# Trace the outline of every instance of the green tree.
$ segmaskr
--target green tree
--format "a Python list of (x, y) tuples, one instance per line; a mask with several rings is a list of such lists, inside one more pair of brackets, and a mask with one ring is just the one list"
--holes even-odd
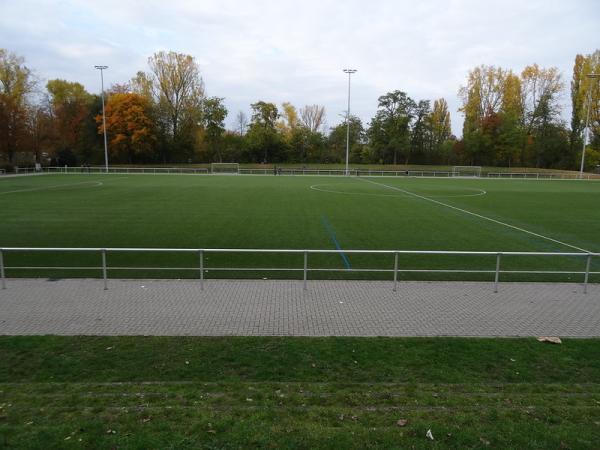
[(440, 149), (444, 142), (450, 138), (452, 134), (451, 129), (451, 120), (447, 102), (443, 97), (434, 101), (433, 109), (428, 119), (430, 130), (431, 128), (431, 138), (432, 150), (437, 153)]
[(276, 123), (279, 116), (278, 110), (275, 104), (262, 101), (260, 101), (251, 105), (252, 112), (250, 125), (246, 136), (251, 159), (256, 162), (279, 162), (284, 152), (285, 144), (280, 133), (276, 130)]
[(224, 121), (228, 113), (227, 109), (223, 103), (224, 98), (215, 97), (211, 97), (203, 100), (201, 111), (201, 124), (205, 131), (205, 138), (211, 151), (211, 154), (215, 156), (218, 162), (223, 162), (223, 155), (221, 151), (222, 137), (225, 131)]
[(36, 83), (31, 71), (24, 63), (24, 59), (0, 47), (0, 153), (10, 165), (14, 163), (16, 153), (26, 151), (29, 137), (28, 122), (28, 114), (31, 101), (30, 97), (34, 90)]
[(525, 68), (521, 74), (521, 86), (523, 110), (524, 131), (527, 138), (524, 142), (524, 154), (528, 157), (527, 164), (541, 167), (543, 163), (545, 147), (535, 141), (545, 142), (549, 130), (549, 126), (557, 120), (560, 113), (560, 106), (558, 100), (558, 96), (563, 89), (563, 85), (560, 73), (557, 68), (540, 68), (536, 63)]
[(431, 129), (429, 119), (431, 112), (429, 100), (421, 100), (415, 105), (414, 112), (414, 117), (411, 125), (410, 134), (411, 153), (414, 159), (422, 163), (430, 156), (427, 154), (430, 147), (431, 133)]
[(379, 97), (378, 102), (378, 110), (370, 125), (368, 132), (369, 140), (371, 146), (379, 156), (380, 162), (398, 164), (398, 155), (403, 156), (404, 164), (409, 164), (411, 150), (410, 139), (411, 132), (410, 127), (412, 120), (415, 116), (415, 112), (417, 108), (416, 103), (404, 92), (396, 90)]
[(76, 82), (72, 82), (60, 79), (48, 80), (46, 87), (48, 95), (48, 108), (52, 121), (53, 134), (51, 140), (50, 152), (55, 155), (60, 162), (73, 164), (80, 160), (86, 160), (89, 156), (89, 149), (95, 145), (96, 138), (94, 134), (89, 133), (90, 127), (95, 123), (91, 113), (95, 102), (95, 97), (86, 91), (82, 84)]
[[(349, 158), (351, 163), (374, 162), (363, 158), (363, 153), (366, 137), (365, 129), (361, 120), (358, 116), (351, 115), (349, 119), (349, 138)], [(332, 128), (328, 138), (328, 144), (329, 150), (328, 154), (324, 156), (324, 162), (334, 162), (338, 163), (345, 162), (346, 145), (347, 135), (347, 123), (343, 122)]]

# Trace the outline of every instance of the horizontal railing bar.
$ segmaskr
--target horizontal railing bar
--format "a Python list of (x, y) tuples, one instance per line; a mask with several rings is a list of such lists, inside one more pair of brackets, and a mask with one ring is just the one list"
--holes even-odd
[[(398, 272), (415, 273), (495, 273), (495, 270), (448, 269), (398, 269)], [(37, 270), (41, 269), (54, 270), (99, 270), (103, 267), (78, 267), (56, 266), (6, 266), (5, 270)], [(297, 271), (302, 272), (303, 268), (259, 268), (205, 267), (204, 271)], [(584, 274), (587, 272), (581, 271), (555, 271), (533, 270), (500, 270), (499, 273), (514, 274)], [(393, 272), (393, 269), (366, 269), (354, 268), (350, 269), (342, 268), (308, 268), (307, 271), (321, 272), (325, 271), (338, 272)], [(174, 270), (182, 270), (197, 271), (198, 267), (112, 267), (108, 266), (106, 270)], [(589, 275), (600, 275), (600, 271), (589, 271)]]
[(189, 253), (202, 251), (213, 253), (283, 253), (298, 254), (307, 252), (313, 254), (337, 254), (341, 253), (350, 254), (393, 254), (432, 255), (462, 255), (485, 256), (495, 256), (499, 254), (510, 256), (562, 256), (567, 257), (600, 256), (600, 253), (592, 252), (526, 252), (504, 251), (481, 251), (427, 250), (374, 250), (350, 249), (341, 251), (332, 249), (243, 249), (221, 248), (124, 248), (102, 247), (86, 247), (82, 248), (74, 247), (0, 247), (0, 250), (10, 252), (22, 252), (26, 251), (37, 252), (98, 252), (104, 250), (108, 252), (160, 252)]

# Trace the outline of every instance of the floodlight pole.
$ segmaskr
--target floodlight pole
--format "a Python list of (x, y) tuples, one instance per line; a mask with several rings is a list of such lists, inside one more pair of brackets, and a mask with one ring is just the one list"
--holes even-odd
[(96, 65), (94, 69), (100, 70), (101, 76), (101, 86), (102, 92), (101, 90), (102, 107), (103, 125), (104, 145), (105, 167), (105, 172), (108, 173), (108, 161), (107, 138), (106, 128), (105, 111), (104, 90), (103, 81), (103, 71), (109, 67), (105, 65)]
[[(591, 105), (592, 97), (593, 81), (590, 81), (590, 85), (588, 89), (587, 107), (586, 122), (584, 130), (583, 139), (582, 157), (581, 158), (580, 173), (579, 177), (583, 179), (585, 157), (586, 145), (589, 133), (589, 124)], [(600, 78), (600, 74), (589, 74), (586, 76), (592, 80)]]
[(345, 169), (345, 175), (348, 176), (349, 174), (349, 150), (350, 128), (350, 107), (351, 85), (351, 75), (357, 72), (357, 69), (343, 69), (343, 72), (348, 74), (348, 100), (346, 121), (347, 123), (346, 156)]

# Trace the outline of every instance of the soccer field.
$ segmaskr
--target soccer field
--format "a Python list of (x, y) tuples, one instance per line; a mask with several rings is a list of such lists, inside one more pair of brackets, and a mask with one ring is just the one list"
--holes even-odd
[[(393, 255), (360, 255), (343, 253), (351, 249), (574, 252), (600, 252), (600, 182), (569, 180), (441, 179), (396, 177), (238, 176), (89, 174), (10, 177), (0, 179), (0, 247), (83, 247), (339, 249), (337, 254), (311, 255), (310, 268), (340, 269), (336, 272), (312, 272), (310, 277), (391, 278), (389, 273), (355, 272), (351, 270), (370, 268), (393, 269)], [(110, 277), (197, 277), (198, 255), (163, 253), (109, 254)], [(301, 278), (299, 272), (222, 271), (211, 268), (242, 267), (302, 268), (302, 254), (206, 254), (207, 276)], [(7, 276), (100, 276), (98, 270), (15, 269), (23, 266), (98, 267), (99, 254), (20, 254), (5, 252)], [(441, 269), (495, 269), (495, 256), (401, 255), (400, 270)], [(504, 257), (502, 270), (585, 270), (584, 257)], [(401, 279), (490, 279), (490, 274), (408, 272), (401, 272)], [(581, 281), (581, 274), (506, 274), (501, 277), (507, 280), (532, 280)], [(115, 267), (183, 267), (191, 270), (123, 270)], [(592, 261), (592, 271), (600, 271), (600, 257)], [(599, 275), (592, 275), (591, 281), (600, 281)]]

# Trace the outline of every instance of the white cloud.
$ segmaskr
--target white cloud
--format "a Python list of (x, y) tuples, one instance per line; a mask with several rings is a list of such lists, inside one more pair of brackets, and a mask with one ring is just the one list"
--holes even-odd
[(110, 82), (125, 82), (139, 70), (145, 70), (147, 57), (157, 50), (174, 50), (194, 55), (201, 66), (208, 94), (226, 97), (232, 121), (238, 109), (248, 111), (249, 104), (260, 99), (279, 103), (289, 101), (297, 105), (318, 103), (326, 105), (329, 124), (335, 124), (346, 107), (346, 77), (340, 69), (350, 66), (360, 70), (353, 79), (352, 110), (366, 121), (375, 113), (377, 97), (390, 90), (401, 89), (416, 99), (445, 97), (450, 104), (455, 133), (460, 134), (457, 92), (469, 69), (481, 63), (499, 65), (519, 72), (525, 65), (536, 62), (544, 66), (558, 66), (568, 84), (575, 54), (593, 52), (600, 23), (600, 11), (594, 1), (526, 1), (508, 0), (500, 2), (462, 1), (355, 1), (307, 0), (303, 2), (279, 1), (117, 1), (90, 2), (82, 0), (48, 1), (22, 0), (18, 2), (4, 2), (0, 19), (0, 44), (26, 57), (29, 65), (45, 78), (58, 77), (82, 82), (90, 91), (97, 91), (100, 83), (92, 65), (105, 64), (111, 66), (105, 77)]

